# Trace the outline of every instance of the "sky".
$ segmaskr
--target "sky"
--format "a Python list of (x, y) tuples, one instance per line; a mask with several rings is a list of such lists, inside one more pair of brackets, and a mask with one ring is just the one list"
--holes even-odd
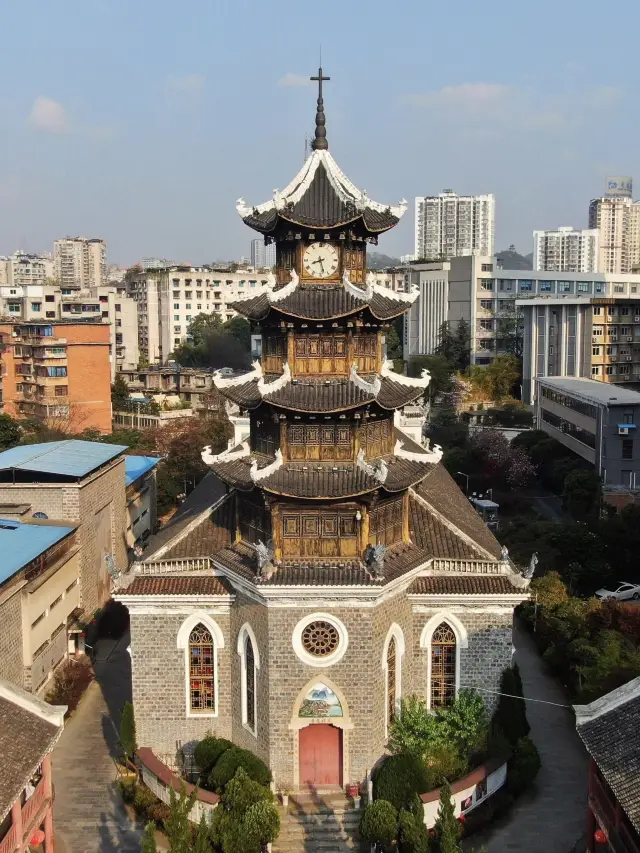
[(532, 250), (532, 230), (567, 225), (586, 227), (589, 199), (602, 194), (607, 175), (634, 175), (640, 189), (640, 121), (635, 44), (640, 23), (640, 4), (631, 0), (536, 0), (433, 2), (429, 0), (328, 0), (313, 3), (288, 0), (152, 0), (5, 0), (1, 5), (4, 37), (0, 63), (0, 252), (52, 250), (53, 239), (75, 233), (107, 240), (109, 262), (127, 266), (148, 255), (194, 264), (247, 256), (253, 233), (243, 225), (234, 207), (238, 197), (260, 204), (288, 183), (303, 163), (305, 134), (313, 133), (316, 91), (307, 78), (317, 72), (320, 46), (325, 74), (325, 104), (330, 151), (348, 177), (375, 200), (395, 204), (403, 197), (411, 201), (402, 223), (380, 240), (379, 250), (393, 256), (413, 251), (413, 197), (451, 188), (461, 194), (496, 194), (496, 250), (513, 243), (523, 254)]

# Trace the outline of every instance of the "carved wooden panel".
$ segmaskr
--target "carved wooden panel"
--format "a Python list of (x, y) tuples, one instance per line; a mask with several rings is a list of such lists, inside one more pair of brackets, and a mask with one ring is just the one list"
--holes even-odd
[(377, 421), (370, 421), (362, 426), (360, 436), (360, 445), (363, 449), (366, 457), (371, 458), (388, 455), (393, 453), (394, 443), (394, 438), (393, 423), (391, 417), (386, 419)]
[(403, 497), (398, 497), (378, 504), (370, 513), (369, 544), (382, 544), (388, 546), (402, 541), (403, 527)]
[(239, 502), (239, 527), (241, 538), (245, 541), (255, 545), (260, 541), (266, 543), (271, 537), (271, 517), (261, 498), (254, 498), (243, 496), (238, 498)]
[(354, 335), (354, 357), (357, 367), (358, 373), (378, 373), (381, 366), (379, 363), (379, 342), (377, 333), (372, 333), (368, 334)]
[(351, 282), (356, 283), (361, 283), (364, 281), (365, 261), (365, 246), (359, 246), (345, 247), (342, 253), (343, 265), (343, 269), (348, 270)]
[(345, 375), (350, 371), (347, 362), (347, 347), (346, 334), (317, 334), (315, 335), (297, 335), (295, 342), (295, 354), (294, 375), (313, 375), (317, 376), (330, 375)]
[(347, 425), (324, 424), (320, 425), (310, 424), (293, 424), (288, 426), (287, 437), (287, 443), (288, 457), (290, 461), (318, 460), (327, 461), (339, 460), (348, 461), (353, 459), (353, 435), (351, 427)]
[(282, 512), (283, 558), (301, 557), (314, 559), (326, 557), (355, 557), (357, 553), (357, 532), (354, 512), (328, 512), (308, 510)]
[(278, 285), (285, 285), (289, 283), (290, 279), (290, 271), (295, 268), (296, 260), (296, 244), (292, 242), (287, 241), (285, 242), (278, 242), (276, 249), (276, 280)]
[(268, 335), (263, 335), (262, 342), (263, 346), (262, 353), (262, 368), (265, 373), (274, 373), (281, 374), (283, 371), (283, 365), (287, 358), (287, 338), (283, 335), (270, 334)]

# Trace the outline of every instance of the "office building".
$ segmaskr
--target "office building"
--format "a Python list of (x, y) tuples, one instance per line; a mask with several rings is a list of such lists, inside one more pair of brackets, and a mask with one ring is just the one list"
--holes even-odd
[(266, 245), (264, 239), (259, 238), (251, 241), (250, 264), (256, 268), (273, 268), (276, 264), (276, 246), (275, 242)]
[(258, 273), (249, 267), (233, 271), (206, 266), (198, 267), (175, 266), (169, 268), (149, 269), (132, 274), (127, 284), (127, 293), (136, 301), (138, 310), (138, 336), (140, 356), (151, 364), (162, 364), (168, 360), (175, 347), (187, 338), (190, 321), (200, 313), (219, 314), (225, 322), (237, 315), (231, 306), (235, 301), (254, 294), (257, 289), (268, 282), (265, 272)]
[(492, 194), (473, 196), (459, 196), (451, 190), (445, 190), (437, 196), (415, 197), (415, 248), (414, 255), (417, 260), (446, 260), (457, 257), (476, 255), (492, 255), (494, 251), (495, 211), (495, 199)]
[(553, 230), (533, 231), (534, 244), (533, 255), (533, 263), (535, 271), (584, 272), (594, 272), (598, 271), (599, 255), (599, 232), (597, 228), (576, 230), (568, 226)]
[(548, 377), (536, 379), (536, 426), (592, 464), (605, 485), (633, 489), (640, 487), (640, 455), (637, 451), (637, 427), (640, 422), (640, 393), (622, 388), (612, 388), (606, 384), (587, 378)]
[(632, 181), (630, 177), (619, 178), (607, 178), (606, 192), (603, 197), (594, 199), (590, 202), (589, 213), (589, 228), (599, 230), (599, 255), (598, 270), (602, 272), (615, 273), (630, 273), (635, 265), (640, 264), (640, 203), (632, 201)]
[(14, 417), (33, 418), (72, 433), (78, 433), (88, 428), (98, 429), (102, 434), (111, 433), (111, 408), (110, 327), (99, 320), (42, 320), (25, 322), (0, 321), (0, 333), (3, 343), (2, 360), (2, 411)]
[(419, 297), (411, 306), (404, 319), (404, 337), (403, 341), (405, 358), (418, 355), (433, 354), (438, 345), (440, 329), (449, 316), (449, 275), (451, 268), (451, 261), (432, 263), (412, 264), (408, 274), (411, 279), (411, 285), (419, 289)]
[(76, 288), (101, 286), (107, 283), (106, 244), (103, 239), (80, 237), (68, 237), (54, 241), (54, 259), (55, 277), (61, 288)]

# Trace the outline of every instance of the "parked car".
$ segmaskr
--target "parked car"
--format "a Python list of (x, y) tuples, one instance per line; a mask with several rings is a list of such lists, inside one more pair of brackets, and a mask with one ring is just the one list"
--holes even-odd
[(631, 599), (636, 600), (640, 599), (640, 585), (623, 582), (618, 584), (617, 588), (613, 590), (601, 589), (595, 592), (595, 596), (601, 600), (613, 599), (614, 600), (626, 600)]

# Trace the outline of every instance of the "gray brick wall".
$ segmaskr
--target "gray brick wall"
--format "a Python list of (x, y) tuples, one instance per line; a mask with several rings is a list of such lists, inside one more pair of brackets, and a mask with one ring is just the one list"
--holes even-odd
[(8, 596), (0, 606), (0, 623), (2, 627), (0, 631), (0, 677), (8, 680), (22, 688), (24, 684), (23, 651), (22, 644), (22, 620), (21, 593), (17, 592), (11, 596), (7, 591), (2, 593)]

